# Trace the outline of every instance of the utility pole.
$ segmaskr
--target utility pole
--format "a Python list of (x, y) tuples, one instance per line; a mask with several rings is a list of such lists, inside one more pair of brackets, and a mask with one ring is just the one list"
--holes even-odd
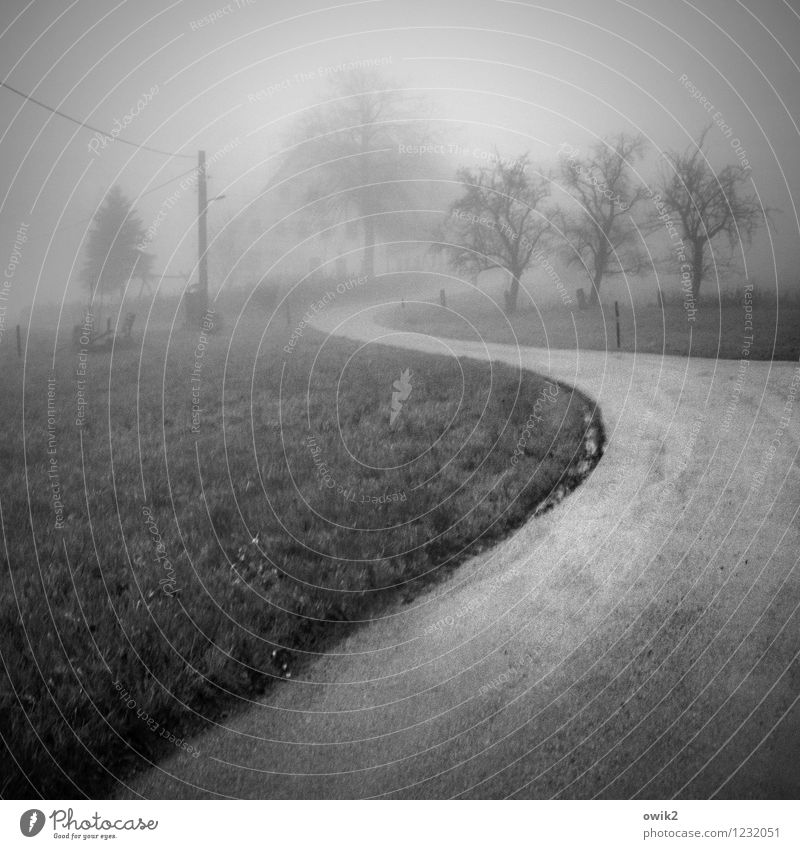
[(208, 304), (208, 276), (207, 253), (207, 211), (208, 205), (206, 175), (206, 156), (204, 150), (198, 150), (198, 272), (199, 294), (202, 305), (202, 313), (206, 311)]

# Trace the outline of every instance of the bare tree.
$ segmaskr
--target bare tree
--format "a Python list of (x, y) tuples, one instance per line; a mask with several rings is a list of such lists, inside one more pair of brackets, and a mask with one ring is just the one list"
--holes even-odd
[(647, 256), (634, 223), (636, 208), (647, 195), (645, 184), (637, 184), (631, 172), (631, 164), (644, 156), (647, 142), (640, 136), (621, 135), (599, 141), (583, 156), (569, 145), (562, 145), (561, 182), (575, 201), (576, 211), (564, 211), (561, 217), (567, 241), (563, 254), (567, 264), (580, 264), (586, 269), (592, 283), (591, 302), (598, 303), (602, 282), (606, 277), (622, 274), (639, 274), (646, 266)]
[(284, 169), (289, 168), (295, 173), (309, 171), (307, 200), (323, 200), (317, 214), (329, 218), (355, 213), (360, 221), (364, 243), (364, 274), (374, 275), (376, 234), (381, 228), (381, 215), (406, 207), (413, 192), (411, 180), (417, 175), (427, 139), (427, 124), (420, 101), (394, 89), (375, 71), (357, 69), (337, 76), (331, 87), (332, 99), (304, 116), (294, 130), (301, 139), (287, 158)]
[(496, 154), (493, 166), (476, 169), (462, 168), (456, 174), (463, 187), (463, 195), (451, 205), (446, 233), (439, 247), (447, 251), (453, 264), (460, 272), (472, 275), (494, 268), (506, 270), (510, 277), (510, 286), (505, 295), (505, 308), (508, 315), (516, 312), (521, 278), (533, 261), (551, 226), (545, 203), (550, 195), (550, 178), (535, 171), (526, 154), (513, 161), (505, 160)]
[(687, 252), (691, 276), (692, 295), (698, 299), (701, 283), (713, 269), (712, 260), (706, 256), (706, 247), (719, 236), (725, 237), (728, 243), (729, 253), (713, 258), (717, 265), (728, 263), (736, 244), (750, 243), (754, 234), (770, 210), (762, 207), (754, 194), (746, 193), (746, 185), (749, 181), (748, 169), (738, 165), (728, 165), (715, 174), (707, 159), (704, 147), (710, 125), (703, 130), (696, 142), (681, 153), (670, 151), (665, 154), (667, 166), (661, 175), (660, 186), (661, 199), (667, 211), (678, 218)]

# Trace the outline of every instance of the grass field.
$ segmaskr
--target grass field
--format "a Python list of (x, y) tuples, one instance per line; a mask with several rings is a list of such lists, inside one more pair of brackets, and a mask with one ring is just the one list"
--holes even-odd
[[(691, 322), (681, 302), (666, 303), (663, 310), (655, 305), (636, 305), (620, 302), (620, 351), (729, 359), (737, 359), (743, 356), (765, 360), (797, 360), (800, 355), (800, 302), (796, 299), (777, 308), (773, 300), (757, 299), (748, 305), (743, 297), (723, 302), (700, 302)], [(487, 341), (560, 349), (617, 350), (616, 325), (613, 305), (580, 311), (576, 306), (549, 306), (538, 311), (528, 304), (510, 319), (487, 297), (471, 294), (449, 298), (446, 311), (434, 305), (408, 303), (405, 307), (388, 307), (381, 320), (384, 324), (452, 338), (473, 339), (480, 337)]]
[[(115, 779), (180, 748), (186, 757), (201, 757), (185, 739), (215, 718), (242, 707), (281, 677), (302, 677), (303, 662), (394, 603), (409, 600), (465, 557), (494, 542), (576, 484), (601, 456), (603, 436), (599, 414), (585, 397), (525, 372), (323, 339), (307, 331), (287, 355), (285, 333), (260, 345), (261, 320), (254, 315), (231, 340), (225, 333), (202, 340), (196, 332), (159, 330), (146, 336), (144, 348), (82, 356), (62, 342), (52, 367), (52, 340), (32, 339), (24, 368), (6, 345), (1, 382), (5, 405), (0, 492), (4, 536), (0, 631), (3, 635), (0, 681), (0, 797), (98, 798), (115, 792)], [(393, 384), (409, 368), (412, 388), (393, 427), (388, 424)]]

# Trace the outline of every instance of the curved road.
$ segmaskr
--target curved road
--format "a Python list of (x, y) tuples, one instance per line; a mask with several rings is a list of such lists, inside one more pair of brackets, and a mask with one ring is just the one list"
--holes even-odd
[[(181, 752), (133, 780), (128, 797), (172, 798), (533, 797), (622, 798), (797, 797), (800, 729), (798, 648), (800, 588), (795, 567), (800, 549), (798, 442), (800, 371), (795, 363), (719, 361), (598, 352), (545, 351), (447, 340), (456, 354), (516, 363), (578, 387), (600, 403), (609, 442), (602, 461), (587, 481), (552, 511), (532, 520), (502, 544), (459, 567), (449, 580), (356, 633), (306, 670), (302, 680), (286, 681), (247, 712), (191, 741), (202, 753), (197, 760)], [(318, 327), (353, 338), (441, 353), (441, 344), (433, 338), (387, 330), (375, 323), (372, 307), (348, 321), (348, 311), (331, 307), (320, 315)]]

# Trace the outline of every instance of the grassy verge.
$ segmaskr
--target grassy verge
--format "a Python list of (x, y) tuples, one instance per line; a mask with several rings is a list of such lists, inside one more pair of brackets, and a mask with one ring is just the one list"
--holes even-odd
[[(585, 397), (531, 374), (480, 364), (304, 335), (288, 355), (285, 338), (259, 344), (261, 328), (254, 322), (230, 337), (158, 331), (145, 339), (144, 348), (87, 357), (61, 345), (51, 370), (52, 342), (33, 339), (24, 370), (8, 357), (0, 380), (7, 410), (0, 453), (5, 474), (0, 486), (3, 532), (0, 608), (0, 749), (0, 794), (4, 797), (100, 797), (114, 793), (116, 779), (175, 750), (199, 758), (185, 738), (287, 676), (301, 677), (304, 662), (396, 601), (409, 599), (471, 553), (489, 545), (580, 481), (600, 457), (603, 439), (599, 414)], [(393, 426), (388, 423), (393, 384), (407, 368), (412, 388)]]
[[(700, 302), (693, 321), (689, 321), (682, 303), (669, 303), (664, 306), (620, 304), (621, 351), (728, 359), (738, 359), (743, 356), (763, 360), (797, 360), (800, 355), (800, 304), (797, 300), (777, 306), (773, 300), (757, 299), (749, 305), (742, 299), (726, 302)], [(487, 341), (556, 349), (617, 350), (616, 327), (613, 305), (581, 311), (575, 306), (549, 306), (537, 312), (529, 303), (510, 319), (489, 298), (478, 295), (462, 295), (448, 300), (448, 310), (420, 303), (388, 308), (381, 319), (385, 325), (438, 334), (443, 337), (474, 340), (479, 337)]]

